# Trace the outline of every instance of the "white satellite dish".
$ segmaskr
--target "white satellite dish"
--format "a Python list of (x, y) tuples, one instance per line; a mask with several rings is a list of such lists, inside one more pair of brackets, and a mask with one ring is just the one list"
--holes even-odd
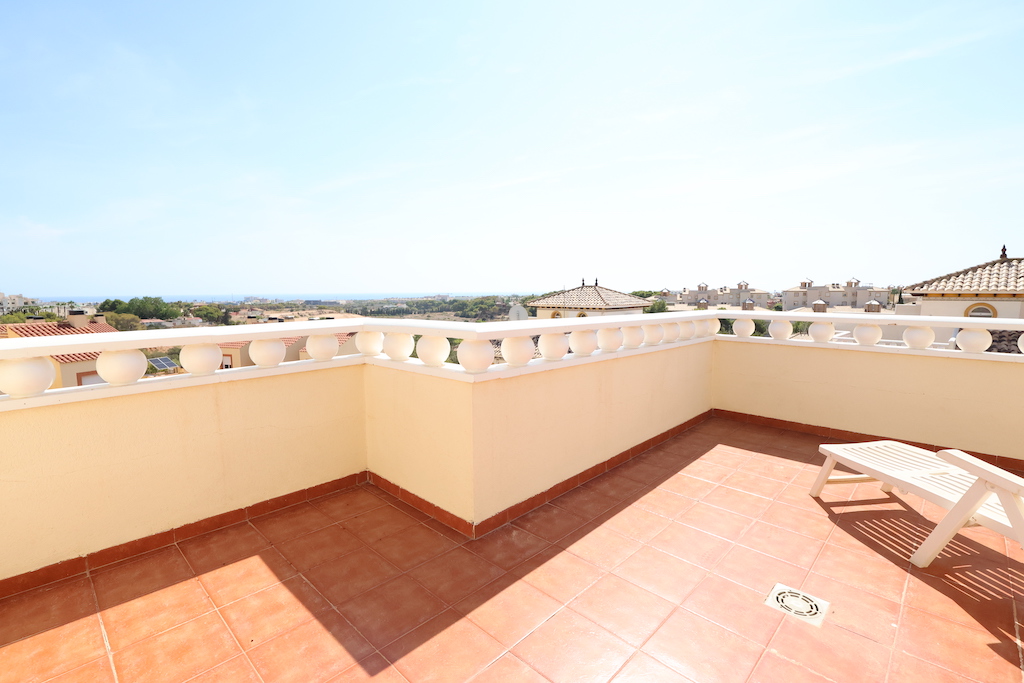
[(509, 321), (524, 321), (528, 319), (529, 315), (527, 309), (520, 304), (514, 304), (509, 311)]

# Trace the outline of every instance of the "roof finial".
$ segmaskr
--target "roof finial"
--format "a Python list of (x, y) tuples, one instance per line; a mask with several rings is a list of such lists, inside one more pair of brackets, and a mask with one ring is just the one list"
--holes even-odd
[(598, 284), (598, 280), (599, 279), (595, 278), (595, 286), (594, 284), (595, 288)]
[(1007, 253), (1005, 243), (1002, 247), (1001, 255), (1000, 258), (1002, 259), (1006, 259), (1007, 257)]
[(581, 286), (585, 286), (585, 278), (581, 278)]

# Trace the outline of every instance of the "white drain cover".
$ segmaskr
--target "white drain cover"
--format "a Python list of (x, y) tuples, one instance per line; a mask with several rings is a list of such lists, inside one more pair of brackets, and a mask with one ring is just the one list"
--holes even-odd
[(804, 621), (820, 627), (831, 603), (805, 593), (797, 589), (791, 588), (782, 584), (776, 584), (768, 595), (764, 603), (770, 607), (796, 617)]

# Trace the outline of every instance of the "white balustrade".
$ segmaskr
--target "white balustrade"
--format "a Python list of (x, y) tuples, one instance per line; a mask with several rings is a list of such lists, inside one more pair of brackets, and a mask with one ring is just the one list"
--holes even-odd
[(550, 333), (540, 335), (538, 342), (538, 348), (542, 356), (545, 360), (552, 361), (562, 360), (569, 351), (569, 341), (567, 335), (563, 333)]
[(179, 354), (179, 361), (182, 367), (193, 376), (203, 376), (212, 374), (222, 366), (223, 352), (217, 344), (209, 343), (183, 345)]
[(738, 337), (751, 337), (755, 329), (755, 324), (753, 320), (747, 319), (736, 319), (733, 324), (733, 332)]
[(935, 340), (935, 334), (933, 329), (929, 327), (919, 326), (907, 327), (902, 336), (903, 340), (907, 347), (921, 350), (929, 348)]
[(617, 351), (623, 344), (623, 335), (621, 329), (613, 327), (611, 328), (603, 328), (597, 331), (598, 346), (603, 352), (608, 353)]
[(576, 356), (583, 357), (591, 355), (597, 348), (597, 336), (595, 330), (577, 330), (570, 333), (569, 338), (569, 347)]
[(678, 323), (668, 323), (662, 325), (664, 332), (663, 343), (670, 343), (679, 340), (680, 328)]
[(862, 324), (856, 326), (853, 332), (854, 338), (858, 345), (871, 346), (875, 346), (882, 337), (882, 331), (880, 326), (872, 324)]
[(376, 331), (361, 331), (356, 334), (356, 346), (362, 355), (375, 356), (382, 354), (384, 337), (383, 333)]
[(695, 327), (695, 331), (694, 338), (700, 338), (707, 337), (710, 332), (710, 326), (708, 320), (700, 320), (694, 322)]
[(338, 352), (340, 345), (337, 337), (332, 334), (327, 334), (323, 335), (311, 335), (307, 338), (306, 349), (311, 358), (317, 361), (326, 361), (332, 359)]
[(459, 363), (466, 372), (473, 374), (485, 372), (492, 363), (494, 358), (494, 350), (490, 340), (463, 340), (457, 350), (457, 356)]
[(96, 361), (96, 371), (102, 379), (112, 386), (125, 386), (135, 383), (145, 375), (149, 362), (143, 352), (136, 349), (113, 351), (108, 350), (101, 352)]
[(791, 321), (781, 320), (774, 320), (769, 325), (768, 331), (771, 338), (779, 340), (787, 340), (792, 336), (793, 328)]
[(960, 330), (956, 337), (956, 345), (963, 351), (969, 353), (981, 353), (987, 350), (992, 344), (992, 334), (987, 330), (979, 328), (967, 328)]
[(721, 320), (717, 318), (713, 318), (708, 320), (708, 334), (711, 336), (718, 334), (721, 328)]
[(258, 366), (262, 368), (270, 368), (278, 366), (285, 359), (286, 349), (281, 339), (257, 339), (249, 343), (249, 355), (251, 360)]
[(641, 327), (624, 327), (621, 329), (623, 336), (623, 348), (628, 349), (635, 349), (640, 347), (644, 340), (644, 334)]
[(382, 348), (385, 354), (392, 360), (402, 362), (408, 360), (415, 348), (413, 335), (408, 333), (404, 333), (388, 332), (384, 338)]
[(827, 343), (831, 341), (835, 334), (834, 325), (830, 322), (814, 322), (809, 327), (808, 332), (813, 341), (819, 343)]
[(661, 325), (644, 325), (642, 328), (644, 336), (644, 346), (654, 346), (661, 343), (664, 335), (664, 332)]
[(40, 395), (52, 385), (56, 377), (56, 372), (53, 362), (47, 357), (35, 357), (33, 358), (12, 359), (0, 361), (0, 392), (6, 393), (13, 398), (24, 398)]
[(683, 341), (691, 339), (696, 335), (696, 328), (693, 322), (689, 321), (678, 323), (679, 327), (679, 334), (677, 338), (678, 341)]
[(519, 367), (527, 365), (534, 358), (535, 347), (531, 337), (524, 336), (522, 337), (507, 337), (501, 340), (500, 348), (502, 356), (510, 367)]
[(418, 341), (416, 347), (418, 358), (426, 365), (432, 367), (443, 367), (449, 356), (451, 351), (451, 345), (449, 341), (446, 337), (434, 335), (424, 335)]

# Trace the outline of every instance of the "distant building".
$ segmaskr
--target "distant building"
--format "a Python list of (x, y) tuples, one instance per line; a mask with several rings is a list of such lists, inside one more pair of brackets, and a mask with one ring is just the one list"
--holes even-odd
[[(91, 321), (83, 311), (75, 310), (70, 312), (67, 322), (35, 322), (0, 324), (0, 338), (38, 337), (109, 332), (118, 332), (115, 328), (106, 323), (103, 314), (95, 316)], [(96, 370), (96, 359), (100, 356), (99, 352), (78, 353), (54, 355), (49, 357), (55, 367), (56, 375), (52, 388), (56, 388), (103, 383)]]
[(1004, 245), (1000, 258), (956, 272), (944, 275), (911, 285), (904, 289), (905, 304), (898, 306), (898, 314), (911, 314), (964, 317), (1003, 318), (1024, 318), (1024, 259), (1007, 257)]
[(750, 300), (754, 302), (754, 306), (767, 309), (769, 292), (751, 287), (746, 281), (740, 281), (735, 288), (726, 286), (711, 288), (705, 283), (700, 283), (696, 289), (684, 289), (677, 292), (676, 303), (694, 306), (706, 302), (708, 308), (713, 309), (719, 306), (730, 306), (741, 307), (745, 301)]
[(524, 303), (528, 306), (536, 307), (538, 318), (585, 317), (592, 316), (632, 314), (640, 314), (651, 303), (643, 298), (598, 286), (596, 278), (593, 286), (583, 284), (579, 287), (547, 295)]
[(10, 295), (6, 295), (0, 291), (0, 315), (5, 315), (9, 313), (18, 311), (27, 306), (42, 306), (43, 304), (38, 298), (26, 297), (20, 294)]
[(828, 308), (843, 306), (854, 308), (864, 308), (865, 304), (874, 300), (883, 304), (888, 304), (890, 291), (888, 287), (875, 287), (871, 285), (862, 285), (856, 278), (852, 278), (844, 284), (834, 283), (823, 285), (816, 285), (809, 279), (802, 281), (799, 286), (783, 290), (783, 310), (811, 307), (815, 300), (822, 300)]

